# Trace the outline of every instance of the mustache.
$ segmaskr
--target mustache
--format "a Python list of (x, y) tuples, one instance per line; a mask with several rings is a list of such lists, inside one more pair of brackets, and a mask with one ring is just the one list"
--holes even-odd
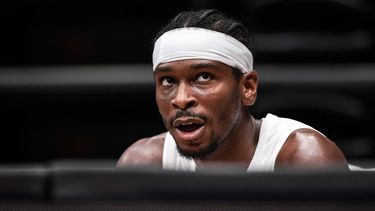
[(204, 115), (199, 114), (189, 111), (177, 111), (175, 116), (171, 118), (169, 122), (171, 123), (175, 121), (177, 119), (182, 117), (193, 118), (197, 118), (201, 119), (205, 121), (207, 121), (208, 117)]

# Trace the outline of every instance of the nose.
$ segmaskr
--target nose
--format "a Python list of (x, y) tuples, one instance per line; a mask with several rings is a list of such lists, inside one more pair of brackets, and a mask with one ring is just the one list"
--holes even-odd
[(195, 106), (197, 102), (193, 94), (190, 86), (185, 84), (186, 83), (180, 83), (178, 87), (175, 95), (171, 102), (173, 106), (182, 110), (187, 110), (187, 109)]

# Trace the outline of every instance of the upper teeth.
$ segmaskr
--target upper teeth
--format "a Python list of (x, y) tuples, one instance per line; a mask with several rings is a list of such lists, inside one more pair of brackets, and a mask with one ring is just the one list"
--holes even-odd
[(195, 123), (192, 122), (188, 122), (190, 123), (182, 123), (179, 125), (190, 125)]

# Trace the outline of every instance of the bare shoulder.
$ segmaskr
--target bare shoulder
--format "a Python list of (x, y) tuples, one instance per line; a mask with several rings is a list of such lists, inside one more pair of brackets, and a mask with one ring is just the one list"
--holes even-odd
[(140, 139), (127, 148), (123, 153), (117, 162), (117, 167), (137, 165), (149, 165), (162, 167), (162, 158), (164, 142), (165, 137), (166, 133), (163, 133), (152, 137)]
[(279, 153), (276, 162), (276, 168), (282, 167), (325, 168), (331, 168), (331, 167), (339, 169), (348, 170), (348, 164), (346, 159), (343, 153), (335, 143), (323, 135), (316, 131), (312, 129), (298, 129), (291, 134), (287, 139)]

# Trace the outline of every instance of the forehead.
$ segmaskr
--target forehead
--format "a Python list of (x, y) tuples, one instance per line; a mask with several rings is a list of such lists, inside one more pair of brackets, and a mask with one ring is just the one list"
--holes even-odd
[(177, 70), (198, 70), (202, 69), (219, 70), (229, 70), (233, 69), (229, 66), (220, 62), (211, 60), (201, 59), (189, 59), (185, 60), (182, 60), (163, 63), (159, 65), (158, 66), (155, 71), (155, 75), (156, 74), (163, 72), (169, 72)]

